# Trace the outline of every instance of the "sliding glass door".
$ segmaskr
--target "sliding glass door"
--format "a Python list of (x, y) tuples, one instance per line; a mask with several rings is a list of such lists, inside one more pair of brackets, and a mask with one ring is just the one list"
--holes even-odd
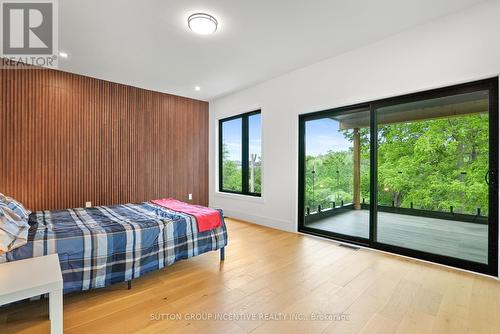
[(488, 234), (489, 194), (488, 175), (490, 168), (489, 125), (490, 121), (489, 90), (479, 90), (468, 93), (439, 96), (435, 98), (417, 99), (411, 102), (389, 104), (376, 109), (378, 149), (377, 162), (378, 200), (377, 211), (377, 242), (410, 249), (484, 264), (488, 264)]
[(299, 231), (358, 243), (375, 248), (493, 275), (497, 274), (498, 252), (498, 78), (378, 101), (351, 107), (324, 111), (300, 116), (299, 137)]
[(344, 111), (325, 113), (319, 116), (304, 121), (303, 126), (304, 188), (302, 217), (307, 228), (320, 234), (324, 233), (335, 236), (355, 240), (369, 239), (369, 226), (370, 176), (369, 172), (370, 158), (370, 111), (368, 107), (362, 107)]

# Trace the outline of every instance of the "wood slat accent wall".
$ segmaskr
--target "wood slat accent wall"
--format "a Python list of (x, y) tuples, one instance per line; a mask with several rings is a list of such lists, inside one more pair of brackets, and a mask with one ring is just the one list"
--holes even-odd
[(208, 205), (208, 103), (191, 99), (146, 90), (55, 70), (32, 69), (28, 70), (14, 70), (0, 69), (0, 192), (14, 197), (33, 210), (81, 207), (87, 201), (92, 201), (94, 205), (102, 205), (143, 201), (170, 196), (187, 201), (189, 192), (193, 194), (193, 203)]

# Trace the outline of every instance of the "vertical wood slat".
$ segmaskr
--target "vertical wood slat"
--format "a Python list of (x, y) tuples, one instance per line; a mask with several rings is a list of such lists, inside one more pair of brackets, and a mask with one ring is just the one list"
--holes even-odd
[(53, 209), (83, 206), (86, 201), (92, 201), (94, 205), (107, 205), (128, 202), (139, 202), (162, 197), (175, 197), (181, 200), (187, 200), (188, 193), (193, 193), (193, 204), (208, 205), (208, 103), (191, 99), (146, 90), (59, 71), (41, 69), (19, 70), (0, 69), (0, 192), (14, 197), (32, 210)]

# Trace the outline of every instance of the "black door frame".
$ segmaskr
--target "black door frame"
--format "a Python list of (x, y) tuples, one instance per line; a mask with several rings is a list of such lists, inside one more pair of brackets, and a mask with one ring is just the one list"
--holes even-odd
[[(499, 84), (498, 77), (493, 78), (415, 93), (348, 106), (299, 115), (299, 166), (298, 199), (298, 231), (360, 245), (380, 250), (429, 261), (494, 276), (498, 276), (498, 194), (499, 114), (498, 96)], [(376, 241), (377, 225), (377, 151), (378, 147), (377, 134), (377, 109), (383, 107), (396, 104), (406, 103), (445, 96), (469, 93), (482, 90), (489, 90), (489, 165), (490, 171), (489, 175), (490, 183), (489, 191), (488, 258), (488, 264), (484, 264), (452, 257), (425, 252), (382, 243)], [(304, 217), (305, 151), (305, 125), (306, 121), (347, 113), (357, 110), (370, 111), (370, 233), (368, 239), (325, 231), (305, 226)]]

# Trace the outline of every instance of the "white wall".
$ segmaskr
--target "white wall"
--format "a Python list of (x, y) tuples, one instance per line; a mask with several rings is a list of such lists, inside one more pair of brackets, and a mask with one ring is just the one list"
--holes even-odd
[[(226, 215), (289, 231), (297, 231), (298, 114), (311, 112), (389, 97), (496, 76), (500, 73), (500, 1), (490, 1), (426, 24), (371, 45), (295, 71), (236, 93), (210, 102), (210, 205), (224, 209)], [(262, 108), (263, 132), (263, 199), (257, 199), (217, 193), (217, 119), (252, 110)]]

